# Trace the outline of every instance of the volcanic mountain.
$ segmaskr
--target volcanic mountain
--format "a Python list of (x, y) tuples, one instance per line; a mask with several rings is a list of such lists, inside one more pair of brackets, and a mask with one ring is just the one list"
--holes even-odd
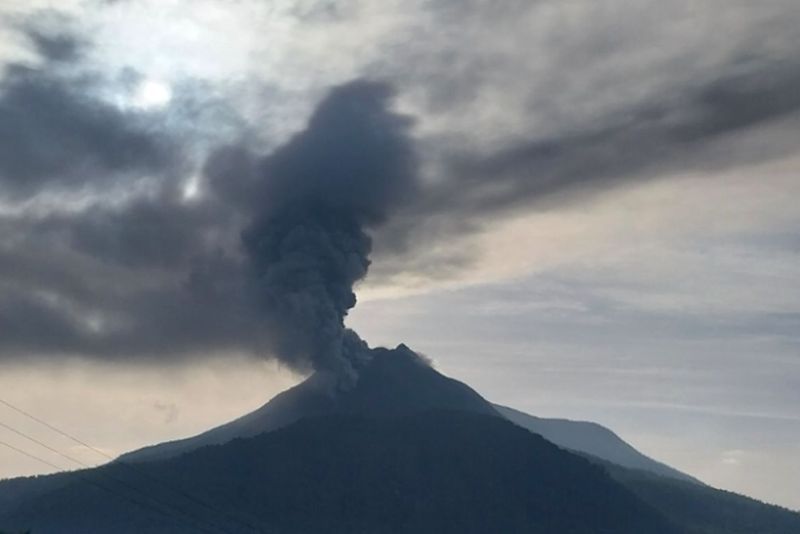
[[(420, 534), (556, 533), (679, 534), (686, 532), (607, 475), (603, 468), (559, 448), (500, 417), (463, 412), (439, 411), (377, 418), (350, 414), (308, 418), (270, 433), (204, 448), (168, 460), (144, 462), (132, 473), (121, 463), (108, 464), (38, 497), (24, 501), (4, 515), (0, 510), (0, 525), (46, 534), (157, 533), (224, 532), (382, 534), (397, 533)], [(192, 504), (151, 480), (164, 480), (204, 503), (212, 503), (212, 511)], [(117, 481), (147, 489), (139, 494), (125, 493)], [(153, 512), (156, 507), (167, 513), (161, 516)], [(86, 482), (105, 485), (112, 492)], [(134, 497), (136, 505), (121, 496)]]
[(306, 417), (336, 414), (355, 414), (373, 417), (407, 415), (432, 410), (450, 410), (504, 417), (561, 447), (620, 465), (686, 481), (699, 482), (688, 475), (645, 456), (608, 429), (595, 423), (535, 417), (506, 407), (492, 404), (464, 383), (442, 375), (411, 349), (402, 344), (394, 349), (373, 348), (370, 362), (361, 372), (359, 380), (351, 390), (337, 391), (325, 375), (317, 374), (298, 385), (278, 395), (258, 409), (235, 420), (189, 438), (157, 444), (122, 455), (120, 461), (138, 462), (170, 458), (205, 446), (222, 444), (237, 438), (251, 437), (280, 428)]
[(418, 355), (403, 344), (394, 349), (377, 348), (371, 350), (371, 359), (360, 373), (359, 379), (355, 386), (346, 390), (337, 390), (330, 377), (320, 373), (315, 374), (300, 384), (278, 395), (258, 409), (235, 420), (190, 438), (154, 445), (121, 456), (120, 461), (144, 461), (168, 458), (208, 445), (222, 444), (236, 438), (250, 437), (277, 429), (307, 417), (336, 414), (355, 414), (376, 417), (406, 415), (434, 409), (460, 411), (499, 416), (494, 407), (469, 386), (440, 374)]
[(121, 456), (117, 461), (95, 469), (0, 482), (0, 532), (33, 530), (36, 534), (163, 533), (215, 532), (297, 534), (333, 533), (555, 533), (742, 534), (786, 534), (800, 532), (800, 514), (706, 486), (638, 453), (613, 433), (593, 423), (541, 419), (489, 403), (467, 385), (444, 376), (402, 344), (394, 349), (374, 349), (355, 386), (341, 390), (327, 375), (318, 374), (278, 396), (254, 412), (192, 438), (156, 445)]

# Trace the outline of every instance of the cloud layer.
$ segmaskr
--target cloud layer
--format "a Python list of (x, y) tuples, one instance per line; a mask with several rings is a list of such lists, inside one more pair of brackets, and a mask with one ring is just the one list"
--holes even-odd
[[(787, 157), (795, 151), (800, 95), (796, 16), (790, 2), (727, 5), (718, 23), (730, 31), (708, 32), (722, 4), (631, 7), (624, 3), (511, 3), (502, 8), (486, 2), (388, 3), (379, 9), (364, 3), (309, 3), (273, 12), (270, 36), (259, 37), (257, 23), (268, 15), (246, 1), (218, 23), (238, 23), (244, 36), (225, 41), (204, 16), (220, 7), (207, 1), (176, 24), (185, 31), (161, 38), (199, 35), (239, 56), (265, 57), (268, 61), (223, 66), (238, 73), (201, 68), (190, 53), (172, 58), (183, 79), (171, 80), (174, 99), (161, 110), (140, 109), (125, 102), (154, 68), (133, 42), (124, 53), (103, 37), (122, 19), (126, 28), (141, 25), (151, 7), (145, 0), (95, 5), (98, 42), (88, 43), (70, 33), (83, 27), (73, 20), (54, 29), (15, 24), (16, 39), (27, 42), (32, 60), (7, 62), (0, 85), (0, 354), (2, 358), (53, 357), (66, 354), (108, 359), (167, 359), (234, 352), (277, 354), (298, 368), (336, 364), (321, 357), (344, 336), (344, 317), (356, 301), (352, 286), (363, 279), (375, 248), (374, 285), (454, 276), (479, 259), (469, 247), (496, 221), (592, 201), (597, 195), (686, 172), (719, 173)], [(302, 252), (310, 242), (337, 243), (347, 254), (312, 255), (285, 271), (275, 251), (292, 242)], [(307, 331), (324, 322), (322, 338), (298, 342), (297, 324)], [(321, 309), (299, 304), (299, 287), (309, 288)], [(298, 38), (276, 40), (283, 26)]]

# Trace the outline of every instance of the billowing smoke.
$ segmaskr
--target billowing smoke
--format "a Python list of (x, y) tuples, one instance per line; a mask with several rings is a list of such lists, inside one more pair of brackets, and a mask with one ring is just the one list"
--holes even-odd
[(251, 285), (248, 289), (263, 319), (267, 349), (291, 367), (333, 373), (345, 387), (356, 378), (359, 366), (369, 357), (368, 345), (343, 324), (348, 311), (357, 303), (353, 286), (367, 274), (372, 243), (368, 230), (384, 222), (394, 209), (415, 192), (417, 164), (408, 134), (411, 121), (389, 109), (391, 92), (387, 86), (374, 82), (358, 81), (334, 89), (315, 110), (306, 129), (265, 159), (247, 164), (241, 162), (242, 154), (234, 151), (220, 157), (229, 173), (231, 167), (250, 168), (250, 185), (226, 193), (237, 195), (255, 211), (254, 220), (243, 233), (243, 243), (249, 263)]

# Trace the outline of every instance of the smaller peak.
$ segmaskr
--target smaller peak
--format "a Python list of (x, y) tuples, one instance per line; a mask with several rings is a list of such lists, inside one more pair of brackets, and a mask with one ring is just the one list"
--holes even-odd
[(421, 354), (411, 349), (406, 345), (402, 343), (393, 348), (377, 347), (372, 349), (370, 363), (366, 368), (372, 368), (390, 366), (394, 368), (404, 368), (413, 364), (415, 367), (421, 365), (426, 368), (432, 367), (429, 360)]

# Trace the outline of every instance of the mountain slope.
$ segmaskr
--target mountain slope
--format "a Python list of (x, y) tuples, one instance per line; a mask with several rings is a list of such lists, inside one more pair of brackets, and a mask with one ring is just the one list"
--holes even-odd
[[(484, 534), (488, 532), (560, 534), (630, 533), (677, 534), (682, 531), (607, 475), (604, 469), (498, 417), (458, 412), (431, 412), (410, 416), (371, 418), (363, 416), (337, 415), (306, 419), (277, 431), (202, 449), (169, 460), (143, 463), (138, 467), (181, 487), (223, 509), (224, 514), (205, 514), (198, 508), (191, 510), (196, 521), (214, 520), (228, 532), (252, 532), (225, 517), (243, 517), (266, 533), (334, 533)], [(31, 528), (38, 534), (196, 532), (197, 525), (152, 514), (76, 478), (64, 487), (0, 514), (0, 528)], [(113, 464), (94, 470), (96, 475), (127, 476), (123, 465)], [(171, 498), (157, 487), (149, 487), (148, 494), (164, 501)]]
[(302, 383), (278, 395), (259, 409), (233, 421), (190, 438), (155, 445), (122, 455), (119, 460), (136, 462), (167, 458), (208, 445), (221, 444), (239, 437), (250, 437), (285, 426), (305, 417), (336, 413), (387, 416), (405, 415), (432, 409), (447, 409), (494, 415), (498, 415), (493, 406), (467, 385), (440, 374), (403, 344), (394, 349), (377, 348), (372, 350), (372, 360), (361, 372), (356, 386), (347, 391), (333, 391), (323, 376), (314, 375)]
[(633, 492), (644, 501), (686, 528), (690, 534), (767, 534), (800, 533), (800, 514), (778, 506), (767, 504), (757, 500), (730, 492), (673, 478), (661, 477), (645, 471), (625, 468), (610, 463), (595, 459), (599, 464), (604, 465), (611, 476)]
[(647, 471), (662, 476), (702, 484), (698, 480), (667, 465), (646, 456), (627, 443), (609, 429), (596, 423), (561, 419), (539, 418), (505, 406), (494, 405), (495, 409), (503, 416), (518, 425), (542, 436), (556, 445), (576, 452), (583, 453), (629, 468)]
[(169, 458), (208, 445), (222, 444), (239, 437), (250, 437), (285, 426), (305, 417), (337, 413), (348, 413), (381, 416), (403, 415), (433, 409), (447, 409), (502, 416), (521, 426), (539, 434), (559, 446), (614, 462), (626, 467), (648, 470), (655, 473), (684, 480), (699, 482), (687, 475), (649, 458), (640, 453), (609, 430), (596, 424), (555, 419), (542, 419), (505, 407), (491, 404), (465, 384), (442, 375), (423, 361), (403, 344), (392, 350), (380, 348), (373, 350), (373, 359), (363, 371), (357, 384), (352, 390), (332, 394), (323, 377), (315, 375), (302, 383), (278, 395), (260, 408), (240, 418), (190, 438), (158, 444), (122, 455), (119, 460), (137, 462)]

